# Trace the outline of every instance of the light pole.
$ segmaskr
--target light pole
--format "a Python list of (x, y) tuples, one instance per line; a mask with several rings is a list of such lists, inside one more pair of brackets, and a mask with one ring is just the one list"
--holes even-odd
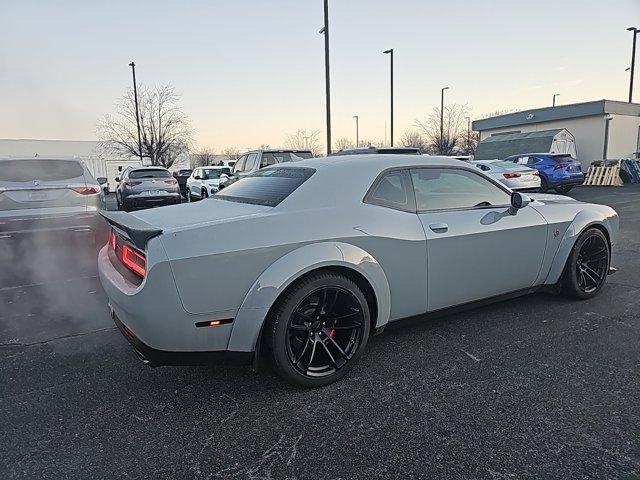
[(635, 66), (636, 46), (636, 42), (637, 36), (640, 31), (637, 27), (630, 27), (626, 29), (633, 32), (632, 53), (631, 65), (630, 70), (630, 75), (629, 98), (629, 103), (632, 103), (633, 92), (634, 70)]
[(443, 136), (443, 121), (444, 95), (444, 91), (450, 88), (450, 87), (446, 86), (448, 87), (443, 87), (441, 90), (441, 99), (440, 120), (440, 152), (438, 153), (443, 153), (442, 150), (444, 137)]
[(393, 127), (394, 123), (393, 92), (393, 52), (394, 52), (393, 48), (383, 51), (383, 54), (390, 54), (390, 146), (394, 147), (393, 146), (393, 133), (394, 129)]
[(467, 154), (469, 154), (470, 150), (470, 139), (471, 125), (471, 121), (470, 117), (465, 117), (465, 118), (467, 121), (467, 138), (466, 142), (467, 150)]
[(138, 151), (141, 164), (143, 160), (141, 145), (141, 135), (139, 114), (139, 110), (137, 92), (136, 78), (135, 71), (135, 63), (132, 61), (129, 65), (132, 69), (133, 82), (135, 107), (137, 128), (138, 140)]
[(356, 148), (359, 147), (359, 117), (358, 115), (354, 115), (353, 118), (355, 119), (356, 131)]
[(326, 102), (326, 129), (327, 151), (328, 156), (331, 152), (331, 125), (330, 102), (330, 76), (329, 53), (329, 30), (328, 7), (328, 0), (324, 0), (324, 25), (319, 33), (324, 34), (325, 58), (325, 80)]
[(561, 95), (557, 93), (555, 94), (553, 94), (552, 106), (555, 107), (556, 105), (556, 97)]

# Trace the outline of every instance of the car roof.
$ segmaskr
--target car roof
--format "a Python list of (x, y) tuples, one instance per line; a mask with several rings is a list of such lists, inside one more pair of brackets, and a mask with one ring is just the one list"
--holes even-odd
[[(291, 152), (295, 153), (299, 152), (312, 153), (311, 150), (307, 149), (258, 149), (254, 150), (250, 150), (241, 155), (245, 155), (251, 153), (284, 153)], [(236, 160), (231, 160), (234, 161)]]
[(317, 169), (352, 170), (356, 171), (369, 170), (379, 172), (388, 168), (420, 166), (423, 165), (433, 166), (452, 167), (469, 166), (468, 162), (440, 156), (429, 156), (406, 154), (355, 154), (349, 156), (347, 160), (342, 156), (317, 157), (312, 159), (307, 159), (285, 164), (279, 164), (280, 167), (287, 166), (295, 167), (293, 166), (309, 167)]
[(222, 165), (210, 165), (206, 166), (196, 167), (199, 168), (216, 169), (229, 168), (229, 167)]
[(130, 166), (127, 168), (129, 168), (133, 171), (144, 170), (168, 170), (167, 168), (160, 166)]

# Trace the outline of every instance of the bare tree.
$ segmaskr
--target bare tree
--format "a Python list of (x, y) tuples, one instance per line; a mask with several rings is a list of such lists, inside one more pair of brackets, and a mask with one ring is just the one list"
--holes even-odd
[[(149, 159), (151, 165), (159, 165), (169, 168), (180, 155), (187, 153), (192, 141), (192, 130), (188, 119), (179, 104), (179, 97), (171, 86), (162, 86), (149, 89), (138, 85), (138, 96), (141, 136), (141, 155)], [(114, 115), (107, 114), (98, 124), (98, 134), (105, 150), (120, 156), (133, 157), (139, 156), (135, 101), (131, 87), (122, 98), (116, 103)]]
[(304, 129), (299, 129), (293, 134), (287, 136), (284, 143), (285, 147), (290, 149), (311, 150), (314, 156), (318, 156), (322, 154), (322, 150), (323, 146), (320, 144), (319, 137), (319, 130), (313, 130), (308, 132)]
[(350, 139), (346, 137), (342, 137), (335, 142), (334, 146), (334, 150), (336, 151), (340, 151), (346, 149), (353, 148), (354, 144)]
[(418, 131), (414, 130), (408, 130), (404, 132), (401, 140), (401, 144), (406, 147), (418, 148), (422, 153), (426, 153), (428, 150), (428, 146), (422, 136)]
[(362, 139), (364, 140), (360, 140), (359, 148), (360, 147), (364, 148), (369, 147), (380, 147), (384, 146), (384, 142), (380, 140), (376, 141), (377, 140), (367, 139)]
[(195, 168), (203, 166), (213, 165), (215, 160), (215, 154), (213, 150), (209, 148), (203, 148), (196, 153), (191, 155), (190, 158), (191, 168)]
[(242, 153), (241, 150), (235, 147), (228, 147), (228, 148), (223, 149), (222, 154), (226, 156), (231, 160), (237, 160), (241, 157)]
[(467, 126), (465, 120), (469, 110), (467, 105), (453, 104), (444, 107), (443, 122), (443, 133), (441, 137), (440, 122), (440, 108), (435, 106), (426, 121), (415, 120), (415, 125), (419, 130), (426, 142), (428, 150), (432, 153), (443, 155), (451, 155), (458, 152), (464, 148), (464, 140)]

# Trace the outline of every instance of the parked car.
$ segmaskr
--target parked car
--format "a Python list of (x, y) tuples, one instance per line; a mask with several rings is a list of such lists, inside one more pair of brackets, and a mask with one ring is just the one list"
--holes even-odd
[(4, 239), (34, 234), (44, 230), (54, 231), (71, 235), (92, 235), (99, 245), (106, 243), (107, 225), (98, 213), (104, 206), (104, 194), (101, 186), (107, 183), (107, 178), (95, 179), (82, 161), (75, 159), (62, 159), (36, 158), (14, 158), (0, 160), (0, 238)]
[(173, 177), (177, 180), (181, 195), (186, 198), (187, 194), (187, 189), (186, 184), (187, 180), (191, 175), (193, 171), (192, 169), (181, 169), (173, 172)]
[(218, 192), (224, 186), (219, 183), (229, 178), (231, 172), (229, 167), (219, 166), (197, 167), (188, 179), (186, 185), (186, 197), (188, 202), (205, 198)]
[(560, 285), (565, 293), (580, 299), (597, 295), (610, 271), (610, 254), (618, 233), (618, 215), (610, 207), (579, 202), (553, 195), (539, 195), (534, 201), (522, 193), (512, 191), (466, 162), (413, 155), (359, 155), (347, 162), (337, 156), (273, 165), (225, 188), (207, 201), (163, 211), (103, 212), (112, 227), (110, 244), (99, 252), (99, 273), (115, 323), (144, 361), (153, 364), (197, 364), (220, 360), (250, 362), (263, 350), (283, 379), (308, 387), (327, 385), (345, 375), (361, 355), (372, 331), (384, 328), (387, 322), (455, 307)]
[(367, 147), (350, 148), (341, 150), (337, 152), (333, 152), (330, 156), (354, 155), (369, 154), (383, 154), (420, 155), (421, 153), (418, 148), (408, 147), (378, 147), (371, 146)]
[(177, 204), (181, 203), (181, 195), (177, 181), (166, 168), (155, 166), (151, 167), (129, 167), (124, 170), (121, 177), (115, 177), (118, 184), (116, 188), (116, 202), (119, 210), (130, 211), (136, 209)]
[(584, 183), (584, 175), (581, 167), (581, 163), (568, 154), (534, 153), (529, 153), (525, 154), (515, 155), (506, 158), (505, 161), (528, 166), (539, 171), (541, 182), (540, 192), (545, 192), (550, 189), (554, 189), (557, 193), (564, 194), (568, 192), (575, 186)]
[(496, 180), (500, 181), (513, 190), (526, 191), (539, 191), (541, 183), (539, 174), (537, 170), (529, 167), (508, 162), (493, 160), (482, 160), (469, 162)]
[(225, 187), (242, 178), (263, 168), (271, 165), (313, 158), (313, 153), (309, 150), (297, 150), (256, 150), (247, 152), (237, 160), (232, 170), (232, 174), (229, 180), (222, 183)]

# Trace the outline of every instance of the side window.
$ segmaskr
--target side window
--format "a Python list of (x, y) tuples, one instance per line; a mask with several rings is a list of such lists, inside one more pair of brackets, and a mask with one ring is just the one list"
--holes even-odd
[(387, 173), (378, 179), (371, 188), (364, 201), (368, 203), (408, 211), (415, 211), (415, 200), (412, 194), (409, 176), (407, 170), (395, 170)]
[(517, 163), (521, 165), (525, 165), (528, 163), (529, 159), (529, 157), (528, 156), (524, 156), (522, 157), (518, 157), (517, 159)]
[(510, 205), (510, 195), (504, 190), (482, 176), (473, 172), (462, 169), (430, 168), (411, 169), (411, 178), (414, 186), (416, 202), (418, 211), (459, 209), (501, 205)]
[(255, 166), (258, 155), (257, 153), (250, 153), (247, 158), (246, 163), (243, 169), (244, 172), (249, 172), (253, 170)]
[(236, 162), (234, 166), (233, 173), (238, 173), (236, 172), (242, 171), (244, 165), (247, 157), (248, 156), (244, 155)]
[(533, 165), (539, 162), (540, 160), (538, 158), (534, 157), (528, 157), (528, 160), (527, 165)]

